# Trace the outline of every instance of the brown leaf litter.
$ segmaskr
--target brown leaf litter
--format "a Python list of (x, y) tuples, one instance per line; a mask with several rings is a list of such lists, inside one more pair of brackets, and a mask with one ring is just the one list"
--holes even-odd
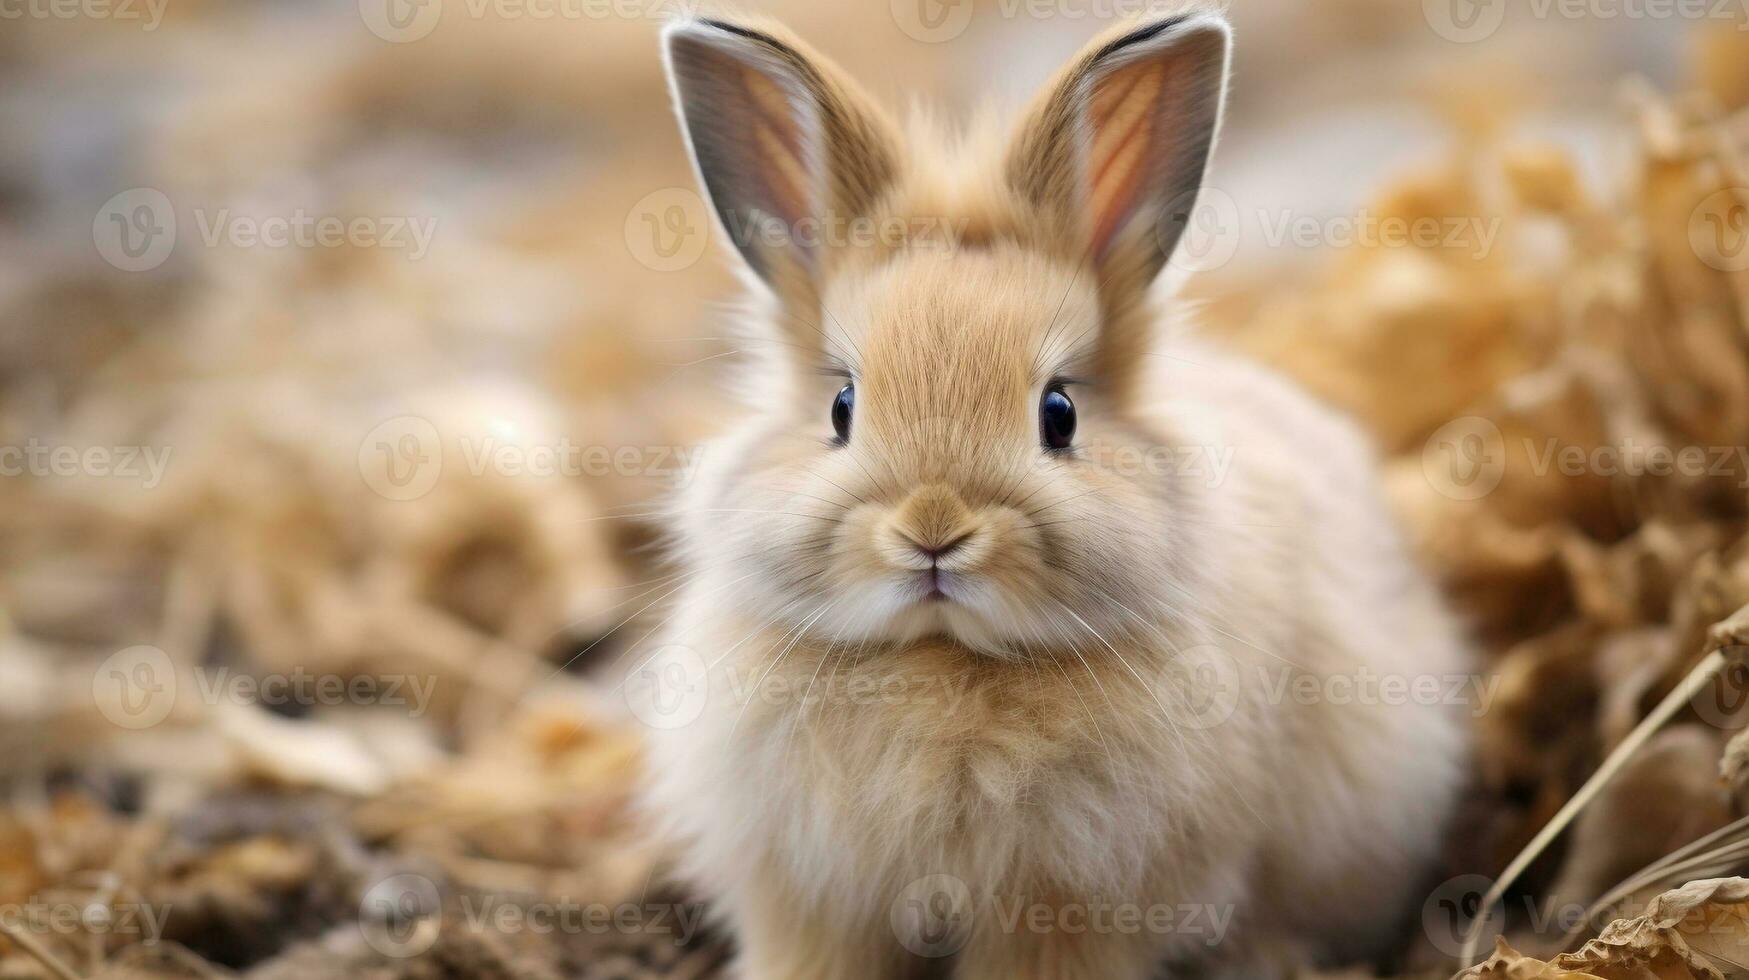
[[(705, 431), (712, 405), (694, 361), (724, 354), (710, 304), (730, 288), (716, 261), (668, 276), (631, 259), (620, 220), (649, 191), (690, 181), (671, 128), (632, 108), (661, 97), (647, 59), (594, 59), (522, 24), (485, 26), (479, 42), (316, 51), (292, 64), (268, 37), (189, 47), (180, 112), (115, 165), (117, 186), (154, 185), (183, 200), (216, 200), (276, 165), (306, 176), (331, 207), (441, 208), (449, 247), (416, 264), (358, 248), (310, 255), (193, 247), (154, 277), (120, 278), (16, 246), (7, 200), (36, 198), (41, 175), (0, 170), (0, 267), (0, 443), (170, 447), (171, 463), (151, 488), (110, 477), (0, 480), (0, 771), (11, 794), (0, 814), (0, 902), (29, 924), (0, 943), (0, 977), (709, 977), (724, 961), (721, 937), (640, 915), (628, 929), (496, 930), (492, 917), (561, 905), (697, 911), (661, 880), (662, 857), (630, 804), (639, 736), (611, 691), (670, 584), (651, 560), (649, 510), (670, 475), (606, 470), (546, 481), (469, 470), (480, 444), (686, 447)], [(1475, 631), (1492, 699), (1478, 715), (1475, 778), (1444, 873), (1496, 875), (1714, 645), (1747, 645), (1739, 613), (1749, 595), (1749, 268), (1726, 240), (1749, 178), (1749, 51), (1728, 27), (1701, 37), (1694, 94), (1672, 98), (1624, 84), (1619, 180), (1590, 181), (1562, 147), (1513, 144), (1484, 111), (1464, 111), (1450, 158), (1384, 188), (1372, 209), (1383, 218), (1498, 221), (1491, 250), (1353, 246), (1263, 283), (1232, 272), (1209, 307), (1213, 328), (1362, 419), (1383, 446), (1389, 488), (1420, 552)], [(1496, 952), (1466, 975), (1509, 978), (1735, 977), (1744, 974), (1745, 810), (1749, 675), (1728, 672), (1642, 748), (1508, 894)], [(348, 683), (410, 682), (375, 701), (230, 697), (226, 683), (304, 676)], [(502, 167), (509, 158), (587, 163), (510, 174), (521, 196), (402, 179)], [(113, 92), (0, 35), (0, 55), (103, 105)], [(139, 728), (103, 671), (145, 668), (165, 713)], [(1411, 929), (1400, 975), (1450, 976), (1452, 951)], [(430, 487), (402, 500), (393, 466), (439, 459)], [(647, 42), (650, 25), (613, 24), (616, 51)], [(499, 379), (458, 378), (457, 364), (503, 366)], [(433, 422), (435, 443), (395, 426), (410, 416)], [(1576, 909), (1555, 928), (1523, 910)], [(1694, 466), (1651, 452), (1701, 449)], [(461, 117), (432, 108), (468, 98)]]

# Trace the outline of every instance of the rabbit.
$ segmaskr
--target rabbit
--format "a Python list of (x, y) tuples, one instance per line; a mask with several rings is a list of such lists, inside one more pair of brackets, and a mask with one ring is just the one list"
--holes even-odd
[(1465, 771), (1467, 719), (1457, 699), (1346, 695), (1380, 678), (1418, 689), (1467, 675), (1463, 632), (1392, 522), (1374, 453), (1358, 427), (1272, 371), (1195, 336), (1163, 282), (1208, 165), (1223, 113), (1232, 31), (1219, 10), (1190, 6), (1125, 22), (1083, 50), (1009, 128), (984, 120), (952, 134), (925, 117), (904, 128), (805, 43), (766, 21), (695, 18), (666, 25), (664, 59), (695, 173), (746, 281), (739, 414), (705, 450), (670, 514), (678, 575), (659, 635), (630, 659), (624, 693), (650, 731), (645, 805), (673, 846), (675, 872), (701, 892), (736, 939), (734, 971), (751, 980), (949, 976), (961, 980), (1273, 976), (1307, 962), (1374, 954), (1414, 912)]

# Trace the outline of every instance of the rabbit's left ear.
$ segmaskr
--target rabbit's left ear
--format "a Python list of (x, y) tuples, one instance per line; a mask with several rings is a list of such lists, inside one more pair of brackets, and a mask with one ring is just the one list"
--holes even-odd
[(1007, 162), (1007, 180), (1053, 226), (1065, 250), (1094, 264), (1107, 290), (1144, 291), (1172, 255), (1201, 185), (1220, 123), (1228, 74), (1231, 29), (1218, 13), (1200, 12), (1134, 23), (1088, 46), (1040, 96), (1014, 139)]
[(752, 269), (781, 296), (794, 297), (818, 286), (832, 249), (822, 230), (866, 215), (896, 178), (900, 143), (888, 118), (833, 65), (776, 26), (708, 19), (674, 23), (663, 34), (670, 81), (697, 171), (728, 236)]

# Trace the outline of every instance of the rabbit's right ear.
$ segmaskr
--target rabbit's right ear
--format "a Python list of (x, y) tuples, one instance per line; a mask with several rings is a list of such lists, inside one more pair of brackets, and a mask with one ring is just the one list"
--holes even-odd
[(1142, 292), (1171, 257), (1202, 182), (1219, 128), (1227, 83), (1231, 33), (1224, 16), (1213, 10), (1192, 9), (1180, 14), (1143, 19), (1094, 41), (1045, 91), (1016, 136), (1008, 162), (1008, 180), (1049, 219), (1055, 221), (1072, 254), (1085, 255), (1094, 265), (1107, 293), (1127, 302)]
[(893, 182), (899, 159), (896, 131), (885, 115), (826, 61), (774, 27), (751, 27), (712, 18), (674, 23), (663, 34), (670, 81), (698, 176), (729, 237), (751, 268), (782, 298), (815, 296), (831, 256), (830, 229), (866, 215)]

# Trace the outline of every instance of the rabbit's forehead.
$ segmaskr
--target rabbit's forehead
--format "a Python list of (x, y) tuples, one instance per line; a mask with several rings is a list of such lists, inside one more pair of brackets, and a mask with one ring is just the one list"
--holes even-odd
[(1098, 314), (1096, 295), (1086, 277), (1030, 252), (987, 251), (903, 256), (828, 297), (835, 328), (845, 332), (843, 348), (855, 353), (859, 392), (870, 396), (870, 401), (894, 399), (924, 411), (946, 412), (973, 402), (1004, 401), (1042, 384), (1081, 348), (1092, 345)]

